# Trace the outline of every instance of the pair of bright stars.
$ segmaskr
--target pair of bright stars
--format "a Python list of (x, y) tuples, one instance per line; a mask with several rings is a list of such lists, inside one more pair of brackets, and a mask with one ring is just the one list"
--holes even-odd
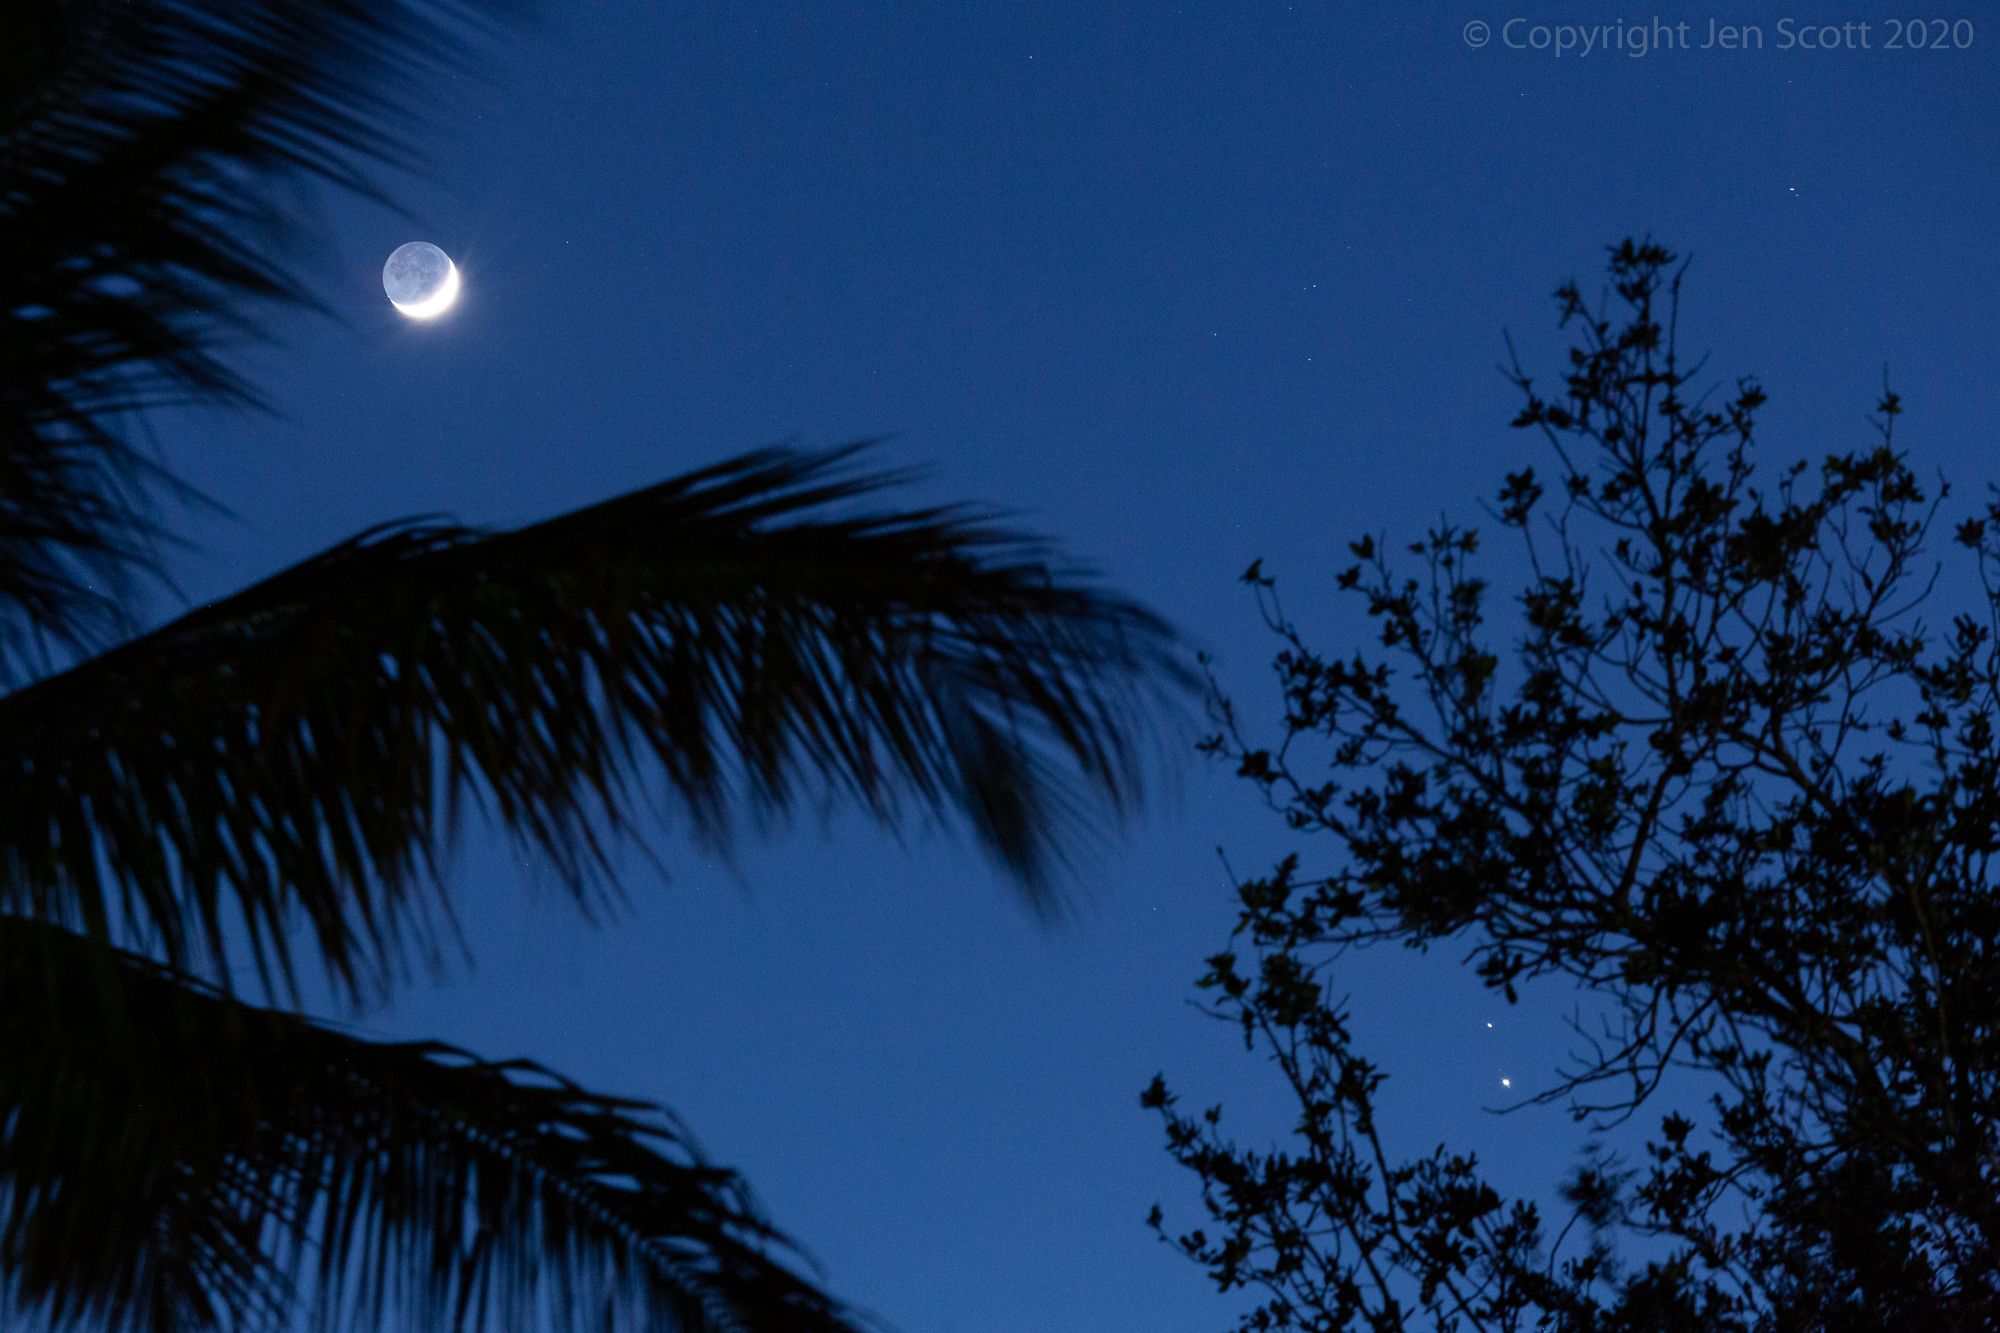
[[(1512, 1082), (1510, 1077), (1503, 1075), (1499, 1078), (1500, 1086), (1504, 1089), (1511, 1089)], [(1485, 1028), (1490, 1031), (1494, 1029), (1494, 1024), (1489, 1021), (1485, 1023)]]

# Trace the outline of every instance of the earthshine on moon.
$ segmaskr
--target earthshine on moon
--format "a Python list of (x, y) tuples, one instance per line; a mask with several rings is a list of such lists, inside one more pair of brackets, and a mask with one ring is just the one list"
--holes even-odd
[(399, 246), (389, 257), (383, 269), (383, 289), (399, 312), (412, 319), (429, 320), (441, 315), (453, 305), (460, 291), (460, 277), (455, 265), (442, 249), (430, 242), (412, 241)]

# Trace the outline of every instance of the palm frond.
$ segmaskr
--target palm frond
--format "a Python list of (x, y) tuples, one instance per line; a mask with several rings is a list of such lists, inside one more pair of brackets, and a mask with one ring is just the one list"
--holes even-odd
[(488, 1062), (436, 1043), (380, 1043), (221, 995), (154, 963), (39, 924), (0, 917), (0, 1293), (57, 1326), (83, 1321), (109, 1330), (271, 1326), (309, 1310), (322, 1327), (376, 1328), (393, 1313), (412, 1329), (523, 1327), (536, 1318), (556, 1328), (855, 1330), (865, 1323), (800, 1273), (795, 1249), (764, 1219), (735, 1173), (706, 1164), (681, 1124), (654, 1106), (589, 1093), (526, 1061)]
[(257, 302), (311, 300), (282, 261), (293, 235), (265, 186), (281, 178), (320, 178), (365, 191), (363, 163), (407, 161), (414, 108), (393, 90), (433, 86), (462, 48), (478, 9), (468, 4), (419, 5), (405, 0), (124, 0), (12, 0), (0, 25), (0, 329), (0, 681), (21, 675), (52, 646), (97, 646), (121, 628), (122, 579), (157, 570), (154, 490), (180, 490), (128, 431), (132, 412), (170, 402), (252, 403), (255, 395), (216, 355), (224, 341), (249, 330)]
[(736, 805), (781, 815), (807, 794), (845, 798), (893, 828), (915, 815), (966, 825), (1041, 909), (1056, 907), (1056, 872), (1096, 815), (1114, 815), (1138, 797), (1148, 730), (1190, 683), (1170, 631), (1146, 611), (1047, 565), (1039, 548), (956, 510), (841, 512), (891, 479), (854, 470), (848, 452), (763, 451), (523, 529), (490, 534), (438, 523), (380, 528), (97, 658), (0, 698), (9, 762), (0, 772), (0, 910), (139, 944), (180, 968), (215, 967), (227, 938), (249, 939), (266, 982), (290, 975), (286, 927), (302, 919), (335, 980), (359, 995), (387, 982), (452, 938), (429, 857), (466, 791), (545, 855), (587, 908), (610, 886), (604, 830), (631, 832), (648, 797), (664, 795), (711, 841), (726, 842)]

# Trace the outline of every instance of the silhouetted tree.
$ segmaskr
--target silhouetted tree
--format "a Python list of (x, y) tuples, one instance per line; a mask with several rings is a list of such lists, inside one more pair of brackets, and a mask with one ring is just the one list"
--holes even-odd
[(403, 160), (401, 90), (426, 89), (461, 52), (472, 11), (391, 0), (16, 0), (0, 23), (0, 742), (0, 1306), (13, 1324), (176, 1330), (318, 1321), (373, 1329), (392, 1310), (414, 1328), (854, 1328), (864, 1321), (810, 1282), (732, 1173), (703, 1163), (680, 1124), (654, 1107), (588, 1093), (527, 1062), (490, 1062), (439, 1045), (372, 1042), (297, 1013), (299, 968), (320, 968), (343, 998), (374, 998), (454, 942), (448, 888), (433, 871), (457, 801), (469, 795), (528, 849), (545, 854), (582, 907), (614, 901), (609, 842), (660, 806), (721, 841), (741, 805), (766, 814), (837, 795), (888, 825), (930, 817), (966, 825), (1042, 909), (1071, 837), (1136, 795), (1140, 727), (1176, 683), (1172, 635), (1153, 616), (1050, 565), (1044, 552), (959, 509), (855, 508), (893, 479), (856, 470), (850, 453), (761, 452), (513, 532), (429, 522), (380, 526), (235, 595), (141, 633), (134, 596), (160, 568), (161, 498), (185, 491), (134, 435), (135, 414), (164, 403), (251, 403), (217, 350), (259, 301), (311, 301), (278, 256), (290, 220), (273, 183), (307, 176), (363, 189), (371, 160)]
[[(1547, 395), (1513, 362), (1525, 406), (1513, 424), (1539, 434), (1554, 454), (1554, 475), (1509, 474), (1490, 516), (1525, 542), (1528, 576), (1505, 631), (1490, 631), (1475, 530), (1444, 523), (1410, 548), (1411, 570), (1366, 536), (1337, 583), (1363, 601), (1380, 647), (1329, 657), (1303, 641), (1258, 565), (1246, 574), (1275, 633), (1285, 716), (1270, 744), (1253, 741), (1218, 693), (1211, 751), (1232, 761), (1292, 828), (1332, 842), (1323, 867), (1309, 872), (1296, 855), (1243, 884), (1232, 948), (1208, 960), (1203, 1001), (1271, 1059), (1301, 1112), (1292, 1138), (1258, 1151), (1225, 1136), (1220, 1109), (1190, 1114), (1159, 1079), (1142, 1098), (1164, 1116), (1172, 1156), (1200, 1177), (1214, 1228), (1170, 1236), (1222, 1286), (1260, 1293), (1241, 1329), (1576, 1329), (1993, 1328), (2000, 1311), (2000, 904), (1993, 858), (2000, 845), (2000, 505), (1961, 522), (1968, 604), (1937, 631), (1917, 617), (1937, 578), (1923, 548), (1938, 509), (1891, 440), (1900, 402), (1885, 391), (1871, 447), (1787, 468), (1768, 486), (1752, 470), (1757, 384), (1705, 390), (1675, 344), (1682, 269), (1658, 244), (1627, 241), (1610, 252), (1610, 290), (1594, 312), (1573, 282), (1557, 292), (1562, 324), (1576, 333), (1559, 391)], [(1559, 1195), (1575, 1215), (1554, 1228), (1533, 1201), (1504, 1198), (1463, 1151), (1406, 1157), (1375, 1114), (1384, 1071), (1353, 1046), (1337, 977), (1347, 950), (1383, 942), (1454, 947), (1510, 1002), (1527, 980), (1565, 977), (1603, 1007), (1574, 1061), (1544, 1095), (1596, 1123), (1641, 1113), (1659, 1129), (1636, 1156), (1589, 1147)]]

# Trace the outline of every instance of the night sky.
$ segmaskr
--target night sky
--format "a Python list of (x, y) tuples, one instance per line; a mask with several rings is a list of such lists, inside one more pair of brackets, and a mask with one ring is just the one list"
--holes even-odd
[[(1266, 638), (1237, 575), (1259, 556), (1319, 647), (1347, 650), (1359, 620), (1330, 584), (1362, 530), (1410, 539), (1443, 511), (1474, 521), (1504, 472), (1540, 459), (1496, 365), (1510, 329), (1531, 365), (1558, 369), (1552, 289), (1570, 275), (1597, 292), (1606, 243), (1644, 233), (1692, 256), (1682, 335), (1722, 376), (1761, 375), (1769, 460), (1863, 447), (1885, 363), (1909, 410), (1898, 428), (1921, 473), (1944, 469), (1969, 507), (1996, 468), (1999, 20), (1980, 19), (1970, 50), (1885, 51), (1885, 12), (1857, 2), (1832, 18), (1872, 19), (1872, 50), (1779, 50), (1781, 7), (1717, 6), (1764, 28), (1765, 50), (1508, 50), (1541, 23), (1601, 21), (1593, 4), (1508, 10), (1401, 3), (698, 5), (622, 2), (563, 6), (479, 49), (482, 73), (435, 89), (427, 175), (382, 178), (404, 216), (349, 198), (322, 198), (308, 271), (335, 319), (287, 314), (243, 361), (279, 417), (181, 416), (158, 424), (170, 461), (235, 513), (188, 520), (200, 548), (175, 560), (190, 598), (214, 596), (385, 518), (440, 511), (489, 525), (529, 521), (771, 442), (888, 437), (879, 459), (931, 469), (911, 498), (990, 501), (1166, 614), (1204, 647), (1252, 724), (1274, 718)], [(364, 1030), (546, 1060), (588, 1085), (669, 1104), (824, 1264), (829, 1288), (911, 1330), (1221, 1329), (1236, 1306), (1142, 1226), (1154, 1199), (1183, 1227), (1207, 1220), (1136, 1096), (1156, 1070), (1261, 1138), (1292, 1109), (1236, 1037), (1190, 1010), (1191, 982), (1233, 923), (1228, 862), (1247, 874), (1293, 845), (1247, 786), (1189, 756), (1165, 800), (1075, 880), (1076, 920), (1045, 930), (966, 843), (937, 835), (897, 847), (851, 819), (807, 820), (721, 863), (670, 828), (656, 839), (669, 876), (631, 860), (629, 913), (594, 929), (498, 839), (470, 830), (450, 871), (477, 965), (352, 1019)], [(1574, 1134), (1560, 1111), (1486, 1112), (1546, 1080), (1564, 1050), (1568, 994), (1536, 991), (1509, 1009), (1438, 953), (1360, 958), (1347, 969), (1363, 1042), (1389, 1069), (1395, 1141), (1415, 1153), (1446, 1137), (1479, 1149), (1503, 1185), (1541, 1192), (1567, 1167)], [(410, 239), (439, 243), (463, 270), (461, 302), (432, 325), (401, 320), (382, 297), (382, 261)], [(1700, 44), (1711, 11), (1659, 6)], [(1491, 570), (1504, 590), (1512, 556), (1497, 540)]]

